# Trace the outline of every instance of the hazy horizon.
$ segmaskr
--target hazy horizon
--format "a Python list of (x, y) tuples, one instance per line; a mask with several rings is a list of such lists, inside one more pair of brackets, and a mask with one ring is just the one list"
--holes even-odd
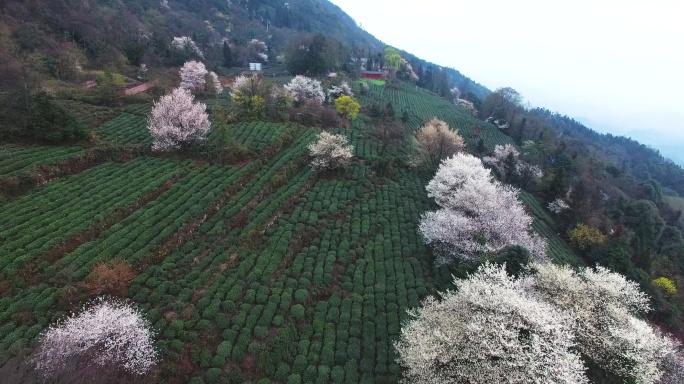
[[(684, 6), (673, 0), (656, 0), (648, 2), (633, 0), (579, 0), (567, 3), (532, 0), (514, 2), (493, 0), (426, 0), (414, 3), (401, 3), (389, 1), (331, 0), (359, 23), (364, 29), (384, 42), (442, 66), (453, 67), (471, 79), (491, 89), (510, 86), (518, 91), (531, 106), (547, 108), (583, 121), (587, 126), (600, 132), (627, 136), (660, 150), (665, 156), (674, 157), (677, 148), (684, 150), (684, 113), (679, 94), (684, 87), (684, 56), (680, 49), (684, 35), (684, 24), (677, 19), (684, 14)], [(684, 158), (674, 159), (684, 166)]]

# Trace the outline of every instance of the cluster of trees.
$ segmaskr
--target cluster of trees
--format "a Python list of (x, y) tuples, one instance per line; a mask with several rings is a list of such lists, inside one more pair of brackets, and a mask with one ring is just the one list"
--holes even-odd
[(460, 153), (442, 161), (435, 176), (427, 186), (428, 196), (434, 198), (440, 209), (422, 215), (419, 229), (427, 244), (432, 244), (436, 252), (436, 264), (452, 264), (460, 261), (475, 262), (512, 246), (519, 246), (525, 248), (535, 260), (544, 260), (546, 256), (546, 242), (536, 234), (531, 233), (532, 217), (527, 214), (523, 205), (517, 198), (518, 190), (494, 180), (489, 170), (484, 167), (481, 160), (471, 155)]
[[(344, 125), (339, 116), (352, 120), (356, 118), (361, 107), (353, 98), (353, 93), (343, 79), (338, 85), (332, 84), (326, 93), (320, 81), (300, 75), (292, 79), (289, 83), (282, 87), (258, 76), (239, 76), (234, 82), (232, 89), (234, 120), (259, 120), (288, 121), (297, 122), (307, 126), (338, 127)], [(326, 101), (337, 108), (337, 113), (332, 109), (325, 106)]]
[(418, 383), (446, 383), (461, 382), (478, 383), (501, 382), (587, 383), (591, 380), (600, 382), (608, 378), (614, 382), (667, 383), (682, 381), (682, 356), (676, 349), (677, 343), (638, 317), (648, 309), (648, 299), (635, 283), (628, 281), (622, 276), (602, 268), (576, 270), (566, 267), (535, 263), (529, 271), (516, 277), (508, 274), (504, 265), (485, 264), (466, 279), (453, 281), (458, 290), (443, 293), (441, 301), (431, 297), (426, 299), (421, 308), (410, 311), (412, 319), (402, 328), (400, 340), (395, 344), (407, 381)]
[(675, 330), (680, 329), (684, 297), (679, 293), (670, 293), (661, 286), (654, 284), (657, 279), (666, 278), (678, 286), (684, 285), (684, 243), (682, 237), (681, 213), (663, 201), (663, 195), (679, 196), (682, 192), (681, 187), (684, 171), (673, 163), (665, 160), (656, 152), (629, 139), (596, 133), (571, 119), (545, 110), (524, 108), (522, 96), (512, 88), (500, 88), (484, 99), (480, 112), (480, 118), (497, 122), (503, 131), (515, 140), (517, 148), (502, 148), (485, 159), (502, 179), (526, 190), (536, 196), (554, 215), (556, 229), (589, 264), (605, 266), (634, 280), (652, 297), (654, 310), (649, 317)]

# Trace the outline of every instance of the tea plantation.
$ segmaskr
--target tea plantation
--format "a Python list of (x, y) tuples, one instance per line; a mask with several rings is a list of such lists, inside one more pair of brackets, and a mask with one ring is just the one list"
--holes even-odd
[[(316, 174), (308, 164), (307, 147), (320, 129), (264, 122), (246, 122), (226, 125), (224, 131), (247, 152), (243, 159), (227, 165), (209, 158), (177, 157), (148, 151), (151, 138), (145, 126), (150, 105), (136, 105), (121, 110), (80, 107), (84, 121), (108, 120), (94, 130), (102, 143), (126, 154), (41, 184), (0, 204), (0, 367), (31, 349), (41, 331), (95, 296), (90, 277), (93, 266), (119, 259), (135, 270), (122, 295), (139, 307), (153, 326), (160, 362), (150, 382), (233, 383), (395, 383), (401, 377), (392, 345), (409, 308), (417, 307), (424, 297), (448, 286), (453, 271), (433, 268), (430, 252), (423, 244), (416, 229), (421, 213), (434, 208), (424, 188), (431, 175), (420, 174), (403, 165), (398, 153), (392, 172), (378, 172), (379, 142), (371, 119), (362, 114), (350, 127), (333, 130), (346, 135), (355, 147), (355, 161), (343, 172)], [(477, 120), (442, 98), (408, 87), (396, 90), (373, 85), (359, 99), (364, 105), (393, 103), (399, 117), (405, 109), (409, 114), (408, 128), (414, 130), (435, 115), (459, 130), (472, 150), (481, 137), (487, 147), (512, 142), (493, 126)], [(20, 176), (42, 167), (55, 166), (68, 157), (84, 156), (85, 147), (26, 147), (3, 145), (0, 149), (0, 180)], [(555, 234), (552, 221), (531, 195), (523, 199), (537, 219), (535, 228), (551, 238), (551, 256), (575, 263), (575, 256)], [(210, 135), (210, 144), (221, 136), (215, 132)]]

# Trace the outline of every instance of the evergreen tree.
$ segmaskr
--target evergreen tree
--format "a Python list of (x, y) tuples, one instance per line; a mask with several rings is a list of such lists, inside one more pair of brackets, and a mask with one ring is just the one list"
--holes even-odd
[(223, 65), (228, 68), (232, 67), (233, 60), (232, 56), (232, 52), (228, 43), (229, 42), (224, 42), (223, 47)]

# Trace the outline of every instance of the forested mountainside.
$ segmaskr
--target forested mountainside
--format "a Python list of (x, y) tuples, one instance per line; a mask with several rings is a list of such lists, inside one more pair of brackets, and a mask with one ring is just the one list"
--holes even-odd
[[(552, 382), (560, 376), (577, 383), (682, 383), (684, 359), (676, 344), (682, 334), (684, 301), (683, 170), (635, 141), (594, 133), (566, 116), (524, 106), (522, 95), (508, 87), (491, 92), (454, 70), (427, 63), (406, 52), (385, 46), (328, 1), (108, 0), (0, 1), (0, 99), (0, 380), (15, 383), (248, 383), (328, 383), (489, 382), (508, 376), (514, 382)], [(251, 62), (263, 63), (261, 74), (247, 69)], [(380, 78), (362, 78), (364, 68)]]
[(532, 114), (544, 117), (549, 121), (550, 125), (560, 133), (591, 147), (593, 152), (599, 151), (605, 153), (606, 161), (616, 168), (641, 180), (653, 179), (658, 181), (661, 185), (677, 192), (680, 196), (684, 195), (684, 170), (672, 161), (664, 157), (656, 150), (629, 138), (607, 134), (601, 134), (590, 129), (573, 119), (566, 116), (543, 109), (533, 109)]

